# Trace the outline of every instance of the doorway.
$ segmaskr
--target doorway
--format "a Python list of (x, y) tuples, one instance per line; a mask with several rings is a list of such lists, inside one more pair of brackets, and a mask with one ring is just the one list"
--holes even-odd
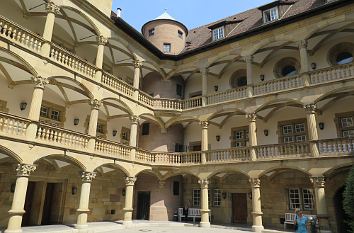
[(137, 198), (137, 219), (140, 220), (149, 220), (150, 208), (150, 192), (138, 192)]
[(45, 225), (60, 224), (62, 221), (62, 206), (63, 198), (63, 183), (49, 183), (38, 181), (39, 182), (34, 182), (30, 181), (28, 185), (25, 202), (25, 213), (23, 217), (22, 226), (32, 226)]
[(247, 224), (247, 217), (248, 213), (247, 204), (247, 194), (245, 193), (233, 193), (232, 196), (232, 223), (239, 224)]
[(341, 232), (345, 233), (346, 232), (350, 232), (349, 224), (346, 222), (350, 220), (348, 216), (346, 214), (343, 208), (343, 194), (345, 187), (343, 186), (337, 191), (334, 197), (334, 204), (336, 217), (337, 227), (337, 232)]

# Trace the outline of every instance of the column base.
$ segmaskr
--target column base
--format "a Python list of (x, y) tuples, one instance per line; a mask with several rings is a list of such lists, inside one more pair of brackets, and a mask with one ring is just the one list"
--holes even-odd
[(200, 227), (203, 228), (210, 228), (211, 225), (210, 222), (200, 222)]
[(263, 226), (259, 226), (253, 225), (252, 228), (253, 233), (254, 232), (261, 233), (264, 229), (264, 227)]
[(22, 231), (22, 229), (18, 229), (20, 230), (5, 230), (4, 233), (21, 233)]

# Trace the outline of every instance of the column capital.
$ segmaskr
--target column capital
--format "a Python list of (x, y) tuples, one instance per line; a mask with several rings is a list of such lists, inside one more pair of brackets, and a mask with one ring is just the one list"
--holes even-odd
[(298, 42), (298, 45), (300, 49), (307, 49), (307, 44), (308, 46), (307, 40), (302, 40)]
[(137, 179), (136, 177), (126, 177), (125, 182), (127, 187), (128, 186), (134, 186), (135, 183)]
[(35, 165), (25, 164), (18, 164), (17, 169), (16, 167), (17, 176), (20, 177), (28, 177), (30, 174), (31, 173), (35, 171), (36, 170), (36, 166)]
[(130, 116), (131, 123), (134, 124), (138, 124), (140, 119), (139, 116), (133, 115), (134, 116)]
[(139, 60), (134, 60), (133, 62), (134, 68), (137, 68), (135, 69), (139, 68), (139, 70), (142, 66), (143, 62)]
[(254, 56), (252, 55), (246, 55), (248, 56), (244, 56), (243, 58), (246, 63), (252, 63), (253, 61)]
[(47, 13), (59, 14), (60, 12), (60, 7), (58, 6), (54, 3), (50, 1), (47, 3), (46, 4), (46, 9)]
[(255, 113), (248, 113), (250, 114), (246, 114), (246, 118), (251, 122), (256, 122), (257, 116), (257, 114)]
[(249, 181), (251, 185), (252, 188), (260, 188), (261, 182), (259, 178), (250, 178)]
[(304, 106), (304, 108), (307, 114), (315, 114), (317, 109), (317, 106), (314, 104), (308, 104)]
[(108, 42), (108, 38), (107, 38), (102, 35), (101, 34), (98, 38), (98, 44), (101, 45), (106, 45)]
[(35, 85), (36, 88), (39, 88), (44, 89), (47, 84), (49, 84), (49, 83), (48, 79), (40, 76), (35, 76), (37, 77), (32, 77), (32, 80)]
[(311, 177), (310, 180), (313, 184), (315, 188), (324, 188), (325, 186), (325, 177), (321, 176), (317, 177)]
[(81, 176), (82, 182), (87, 183), (91, 183), (94, 178), (96, 177), (96, 172), (87, 172), (85, 171), (81, 173)]
[(200, 121), (200, 124), (203, 129), (207, 129), (209, 124), (209, 122), (207, 121)]
[(91, 107), (94, 109), (98, 110), (100, 107), (102, 103), (100, 100), (95, 99), (91, 99), (90, 102)]
[(200, 179), (198, 182), (201, 186), (202, 189), (207, 189), (209, 184), (209, 181), (206, 179)]

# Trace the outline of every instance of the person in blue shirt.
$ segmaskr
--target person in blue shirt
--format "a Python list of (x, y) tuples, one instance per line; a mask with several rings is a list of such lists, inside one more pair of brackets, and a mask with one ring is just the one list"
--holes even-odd
[(297, 210), (296, 212), (295, 223), (297, 225), (297, 229), (296, 232), (299, 233), (308, 233), (307, 227), (309, 223), (309, 221), (308, 217), (304, 216), (302, 211), (301, 210)]

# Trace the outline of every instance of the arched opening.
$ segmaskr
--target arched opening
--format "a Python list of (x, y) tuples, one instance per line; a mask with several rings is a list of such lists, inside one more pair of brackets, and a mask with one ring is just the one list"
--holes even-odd
[(350, 221), (350, 219), (348, 215), (345, 212), (343, 208), (343, 195), (345, 187), (346, 186), (343, 186), (337, 190), (335, 194), (333, 199), (335, 211), (335, 216), (337, 224), (337, 232), (350, 232), (350, 228), (348, 224), (348, 221)]
[(239, 88), (245, 86), (247, 86), (247, 71), (243, 69), (242, 70), (238, 70), (233, 73), (230, 79), (230, 84), (232, 88)]

